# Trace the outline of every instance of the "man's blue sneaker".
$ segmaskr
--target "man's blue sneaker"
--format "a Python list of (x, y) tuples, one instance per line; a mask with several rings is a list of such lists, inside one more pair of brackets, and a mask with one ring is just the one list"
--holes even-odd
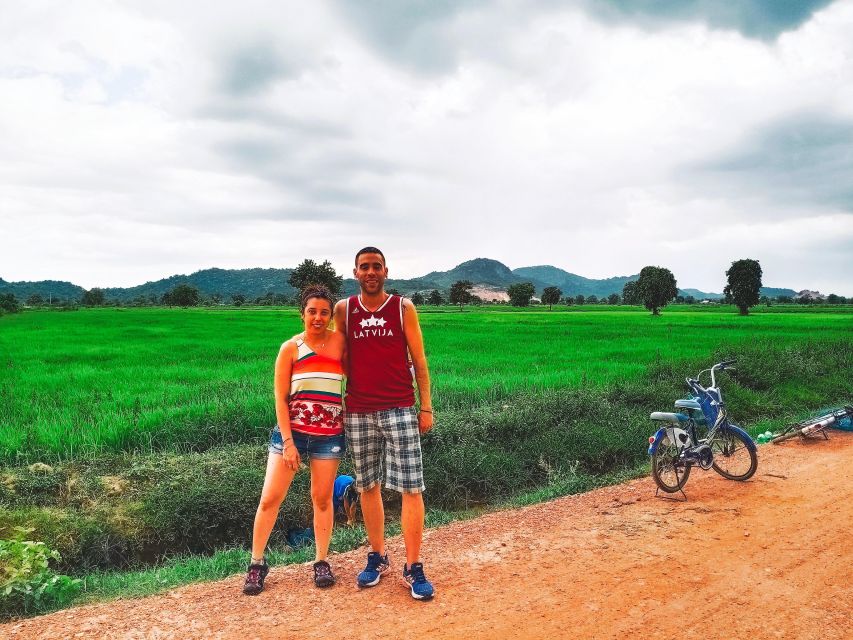
[(411, 594), (413, 598), (420, 600), (430, 600), (434, 595), (434, 590), (432, 585), (425, 576), (422, 563), (412, 563), (411, 567), (404, 565), (403, 574), (403, 578), (411, 587)]
[(379, 583), (381, 577), (390, 567), (387, 552), (384, 556), (374, 551), (368, 553), (366, 568), (358, 575), (357, 582), (359, 587), (367, 587), (374, 586)]

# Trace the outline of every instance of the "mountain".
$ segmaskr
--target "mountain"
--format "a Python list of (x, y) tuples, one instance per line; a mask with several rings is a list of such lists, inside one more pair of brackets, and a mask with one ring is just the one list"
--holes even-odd
[(235, 294), (242, 294), (251, 299), (263, 296), (267, 293), (282, 293), (292, 296), (296, 291), (287, 283), (293, 269), (257, 268), (231, 270), (216, 268), (210, 268), (187, 275), (176, 275), (163, 279), (128, 288), (104, 288), (106, 299), (129, 301), (141, 296), (147, 298), (154, 295), (158, 298), (179, 284), (188, 284), (198, 288), (201, 293), (208, 296), (218, 294), (226, 300)]
[(556, 286), (560, 288), (564, 295), (578, 295), (604, 297), (614, 293), (621, 295), (625, 283), (638, 279), (639, 275), (621, 276), (598, 280), (585, 278), (550, 265), (516, 268), (512, 273), (523, 280), (533, 282), (539, 291), (546, 286)]
[(767, 296), (772, 298), (782, 296), (787, 296), (792, 298), (796, 296), (798, 293), (791, 289), (784, 288), (762, 287), (760, 290), (760, 294), (763, 296)]
[(8, 282), (0, 278), (0, 294), (12, 293), (21, 303), (34, 294), (40, 295), (45, 301), (75, 301), (81, 298), (85, 290), (81, 287), (65, 281), (58, 281), (50, 280), (31, 282)]
[[(486, 290), (505, 291), (512, 283), (533, 282), (538, 295), (547, 286), (558, 286), (565, 296), (594, 295), (600, 298), (614, 293), (621, 294), (625, 283), (637, 279), (639, 275), (621, 276), (604, 279), (590, 279), (550, 265), (523, 267), (512, 270), (501, 262), (486, 258), (477, 258), (462, 263), (447, 271), (434, 271), (418, 278), (386, 280), (386, 287), (408, 294), (436, 289), (445, 292), (458, 280), (468, 280)], [(272, 293), (293, 296), (296, 292), (288, 283), (292, 269), (259, 268), (243, 269), (230, 269), (210, 268), (187, 275), (177, 275), (129, 288), (104, 288), (106, 299), (125, 302), (140, 298), (158, 298), (179, 284), (188, 284), (196, 287), (205, 296), (220, 295), (226, 302), (233, 294), (243, 294), (250, 300)], [(51, 281), (31, 282), (6, 282), (0, 278), (0, 293), (12, 293), (22, 302), (36, 292), (44, 299), (63, 300), (79, 300), (85, 292), (83, 288), (68, 282)], [(723, 296), (718, 293), (708, 293), (695, 289), (679, 289), (679, 295), (717, 299)], [(761, 294), (773, 297), (780, 295), (796, 296), (796, 292), (790, 289), (762, 288)], [(343, 284), (343, 293), (347, 296), (358, 292), (357, 280), (348, 277)]]
[(423, 281), (429, 281), (435, 284), (434, 288), (449, 288), (455, 282), (461, 280), (468, 280), (476, 284), (482, 284), (505, 287), (516, 282), (523, 282), (522, 278), (516, 277), (508, 267), (499, 261), (485, 258), (477, 258), (461, 263), (449, 271), (439, 272), (432, 272), (422, 277)]
[(679, 289), (677, 294), (685, 297), (692, 296), (697, 300), (707, 299), (716, 300), (722, 299), (725, 296), (721, 293), (715, 293), (703, 292), (697, 289), (690, 288), (686, 289)]

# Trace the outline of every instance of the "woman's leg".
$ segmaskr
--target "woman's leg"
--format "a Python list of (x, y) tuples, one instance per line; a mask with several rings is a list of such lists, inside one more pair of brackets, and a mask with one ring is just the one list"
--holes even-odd
[(316, 548), (316, 561), (325, 560), (327, 555), (334, 522), (333, 499), (333, 493), (334, 485), (340, 460), (334, 459), (311, 458), (310, 462), (311, 476), (311, 493), (313, 508), (313, 517)]
[(252, 551), (253, 561), (263, 558), (268, 540), (278, 515), (280, 506), (286, 495), (295, 474), (296, 470), (287, 467), (283, 462), (283, 456), (279, 454), (269, 454), (264, 484), (254, 523)]

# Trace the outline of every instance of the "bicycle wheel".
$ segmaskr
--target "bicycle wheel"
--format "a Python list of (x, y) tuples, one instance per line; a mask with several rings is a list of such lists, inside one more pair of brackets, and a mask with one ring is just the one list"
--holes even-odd
[(664, 440), (658, 446), (651, 458), (652, 477), (659, 488), (666, 493), (675, 493), (682, 489), (686, 483), (690, 473), (691, 466), (680, 461), (680, 448), (675, 443)]
[(710, 443), (714, 457), (713, 469), (722, 476), (731, 480), (744, 481), (750, 479), (757, 469), (758, 463), (756, 451), (747, 445), (746, 437), (736, 431), (725, 429), (721, 429)]

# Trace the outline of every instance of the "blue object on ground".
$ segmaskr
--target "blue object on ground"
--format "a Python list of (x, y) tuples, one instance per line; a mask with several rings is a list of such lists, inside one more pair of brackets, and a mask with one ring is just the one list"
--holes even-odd
[(289, 529), (286, 534), (286, 538), (288, 545), (295, 549), (313, 544), (315, 539), (313, 527), (307, 528), (299, 528)]
[(334, 483), (333, 496), (333, 507), (335, 512), (338, 512), (342, 505), (344, 496), (347, 488), (354, 482), (354, 478), (347, 475), (342, 475), (337, 477)]
[(837, 421), (833, 426), (838, 429), (848, 431), (853, 431), (853, 417), (849, 415)]

